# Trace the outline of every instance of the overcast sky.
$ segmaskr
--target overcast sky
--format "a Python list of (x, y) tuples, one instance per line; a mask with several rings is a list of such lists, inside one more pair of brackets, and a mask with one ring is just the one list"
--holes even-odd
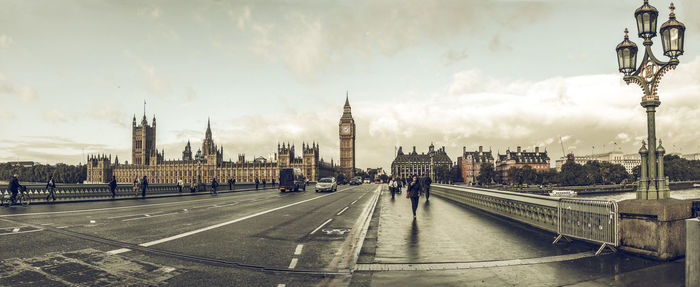
[[(646, 116), (640, 104), (641, 88), (623, 83), (613, 50), (622, 39), (625, 26), (636, 32), (633, 14), (642, 0), (472, 1), (174, 1), (0, 1), (0, 161), (31, 160), (46, 163), (84, 163), (87, 153), (118, 154), (121, 160), (130, 160), (132, 116), (141, 121), (145, 99), (147, 119), (157, 118), (157, 146), (169, 160), (179, 158), (188, 139), (197, 150), (204, 136), (207, 118), (211, 118), (214, 141), (223, 146), (226, 160), (244, 152), (249, 157), (274, 154), (278, 142), (319, 142), (322, 158), (339, 160), (338, 123), (347, 91), (357, 126), (357, 167), (390, 167), (396, 146), (426, 151), (428, 145), (445, 146), (454, 162), (464, 146), (473, 151), (480, 145), (502, 153), (507, 149), (545, 147), (553, 160), (563, 155), (559, 137), (568, 153), (591, 154), (617, 149), (627, 153), (637, 152), (646, 133)], [(677, 69), (666, 74), (658, 91), (662, 102), (657, 115), (657, 132), (668, 152), (700, 153), (700, 16), (700, 0), (675, 1), (677, 18), (687, 26), (685, 52)], [(659, 26), (669, 18), (668, 1), (650, 1), (659, 11)], [(659, 37), (655, 51), (662, 60)], [(641, 41), (635, 34), (630, 38), (642, 48)]]

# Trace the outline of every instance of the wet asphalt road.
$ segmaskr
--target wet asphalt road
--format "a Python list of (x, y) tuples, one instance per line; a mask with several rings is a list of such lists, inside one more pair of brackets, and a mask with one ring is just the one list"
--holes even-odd
[[(401, 195), (392, 200), (385, 186), (372, 185), (342, 186), (334, 193), (314, 193), (312, 185), (304, 192), (282, 194), (274, 190), (251, 191), (194, 196), (28, 206), (0, 208), (0, 285), (17, 286), (88, 286), (161, 285), (184, 286), (575, 286), (682, 286), (683, 261), (658, 262), (624, 254), (591, 255), (597, 246), (580, 242), (552, 246), (553, 235), (435, 197), (428, 204), (421, 198), (417, 219), (413, 219), (410, 209), (410, 201)], [(362, 252), (358, 256), (359, 243), (363, 243)]]
[[(158, 283), (179, 286), (213, 286), (217, 285), (256, 286), (305, 286), (330, 283), (329, 277), (339, 282), (350, 280), (348, 275), (331, 276), (323, 272), (335, 272), (344, 267), (340, 262), (352, 252), (351, 230), (361, 222), (360, 216), (368, 217), (367, 209), (378, 190), (378, 185), (342, 186), (335, 193), (315, 193), (310, 185), (306, 192), (280, 193), (276, 190), (254, 191), (190, 197), (160, 198), (137, 200), (41, 205), (0, 209), (0, 246), (14, 246), (0, 249), (0, 260), (15, 258), (37, 258), (49, 253), (61, 253), (87, 249), (114, 254), (136, 261), (150, 263), (168, 270), (174, 268), (173, 276)], [(149, 249), (169, 251), (176, 255), (169, 256), (142, 250), (125, 251), (118, 246), (93, 241), (100, 238), (122, 243), (149, 245)], [(66, 230), (76, 234), (63, 234), (54, 230)], [(296, 271), (311, 272), (316, 274), (300, 274)], [(22, 283), (20, 279), (11, 285)], [(67, 280), (53, 278), (62, 282)]]

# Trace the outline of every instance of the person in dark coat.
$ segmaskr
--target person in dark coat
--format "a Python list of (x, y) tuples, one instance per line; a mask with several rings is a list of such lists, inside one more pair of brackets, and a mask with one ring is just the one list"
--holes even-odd
[(255, 181), (255, 186), (256, 190), (258, 190), (259, 184), (260, 182), (258, 178), (256, 176)]
[(229, 188), (229, 190), (232, 190), (232, 186), (233, 182), (231, 178), (229, 178), (227, 182), (228, 182)]
[(11, 198), (12, 205), (16, 203), (16, 199), (20, 186), (17, 176), (19, 175), (15, 174), (14, 174), (8, 185), (8, 188), (11, 193), (12, 193)]
[(426, 176), (423, 182), (424, 184), (424, 189), (426, 197), (426, 202), (429, 201), (430, 190), (430, 186), (432, 182), (430, 176)]
[(212, 190), (213, 188), (213, 193), (215, 194), (217, 193), (218, 181), (217, 183), (216, 178), (213, 178), (211, 184)]
[(147, 177), (144, 175), (141, 182), (142, 198), (145, 198), (146, 193), (148, 184)]
[(231, 190), (234, 190), (235, 186), (236, 180), (235, 178), (232, 178), (232, 186)]
[(419, 197), (422, 195), (422, 190), (421, 185), (416, 174), (412, 176), (412, 181), (408, 184), (407, 193), (407, 198), (410, 198), (412, 204), (412, 208), (414, 219), (416, 216), (416, 209), (417, 211)]
[(112, 195), (112, 199), (114, 199), (116, 195), (116, 194), (115, 190), (117, 186), (117, 182), (115, 176), (112, 176), (112, 177), (109, 183), (108, 184), (110, 191)]
[(54, 176), (50, 176), (46, 186), (45, 189), (48, 190), (48, 194), (46, 198), (47, 202), (51, 196), (52, 197), (54, 202), (56, 200), (55, 195), (55, 183), (53, 177)]
[(264, 179), (262, 180), (263, 188), (264, 190), (266, 186), (266, 180)]

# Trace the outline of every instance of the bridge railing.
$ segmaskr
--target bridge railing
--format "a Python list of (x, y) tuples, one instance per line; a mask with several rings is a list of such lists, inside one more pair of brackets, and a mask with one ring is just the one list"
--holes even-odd
[[(57, 201), (91, 200), (112, 197), (108, 184), (57, 184), (54, 193)], [(179, 194), (179, 190), (176, 184), (149, 184), (147, 188), (147, 195), (151, 196), (156, 195), (168, 196), (167, 195)], [(27, 184), (26, 191), (32, 196), (33, 200), (44, 200), (49, 194), (45, 184)], [(135, 191), (131, 184), (118, 184), (115, 190), (115, 197), (121, 198), (141, 196), (141, 189)], [(255, 183), (236, 183), (233, 190), (247, 190), (254, 189)], [(4, 196), (10, 194), (7, 186), (0, 187), (0, 196)], [(222, 184), (216, 189), (219, 191), (224, 191), (228, 190), (228, 184)], [(185, 185), (182, 189), (182, 193), (190, 193), (189, 185)], [(197, 190), (200, 191), (209, 191), (211, 187), (207, 185), (205, 190)], [(273, 187), (270, 183), (266, 187)], [(262, 184), (260, 184), (259, 188), (262, 188)]]
[(568, 237), (581, 239), (602, 244), (597, 253), (598, 254), (607, 246), (611, 248), (619, 243), (618, 205), (613, 201), (594, 200), (571, 198), (563, 198), (487, 189), (474, 187), (433, 184), (431, 188), (431, 193), (444, 198), (482, 210), (491, 213), (502, 216), (545, 230), (558, 234), (557, 239), (552, 243), (557, 243), (562, 237)]

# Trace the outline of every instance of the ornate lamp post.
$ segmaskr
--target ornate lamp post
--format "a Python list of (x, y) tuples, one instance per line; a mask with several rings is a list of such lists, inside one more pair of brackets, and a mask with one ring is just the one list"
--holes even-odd
[(636, 45), (628, 39), (628, 32), (626, 28), (624, 39), (616, 48), (620, 73), (624, 74), (624, 79), (627, 84), (632, 83), (638, 84), (645, 92), (640, 105), (646, 109), (647, 115), (648, 141), (649, 148), (647, 149), (644, 143), (639, 151), (642, 159), (641, 166), (642, 173), (639, 178), (637, 190), (637, 199), (665, 199), (670, 198), (668, 186), (668, 178), (663, 175), (663, 156), (665, 151), (662, 146), (660, 139), (658, 147), (656, 143), (655, 124), (655, 110), (660, 104), (659, 98), (657, 94), (658, 85), (662, 76), (671, 69), (675, 69), (679, 62), (677, 57), (683, 54), (684, 34), (685, 26), (675, 18), (673, 2), (670, 6), (671, 12), (668, 21), (662, 24), (660, 31), (664, 54), (671, 59), (667, 62), (661, 61), (654, 56), (651, 49), (652, 43), (652, 38), (656, 36), (656, 28), (658, 11), (645, 0), (643, 5), (635, 11), (635, 17), (638, 29), (638, 36), (644, 40), (645, 54), (640, 65), (636, 69), (636, 57), (638, 49)]

